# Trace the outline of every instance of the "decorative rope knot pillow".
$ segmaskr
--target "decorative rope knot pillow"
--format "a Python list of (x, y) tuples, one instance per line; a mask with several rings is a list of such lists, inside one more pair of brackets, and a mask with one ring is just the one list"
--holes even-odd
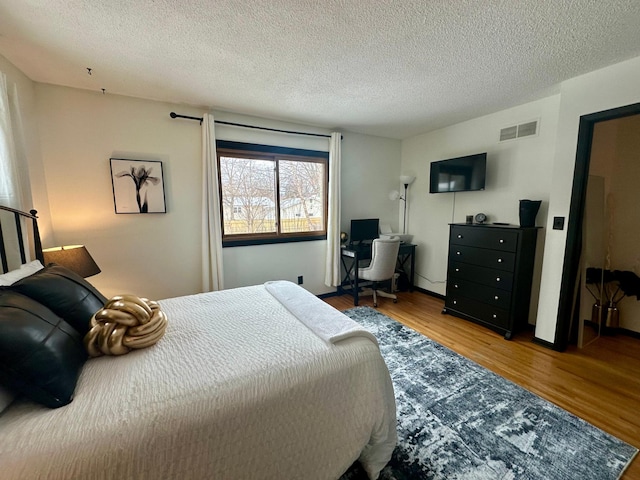
[(104, 355), (123, 355), (134, 349), (141, 349), (155, 344), (164, 334), (167, 323), (167, 317), (157, 302), (131, 295), (119, 295), (111, 298), (104, 307), (94, 314), (90, 322), (91, 328), (84, 338), (84, 343), (89, 355), (93, 357)]

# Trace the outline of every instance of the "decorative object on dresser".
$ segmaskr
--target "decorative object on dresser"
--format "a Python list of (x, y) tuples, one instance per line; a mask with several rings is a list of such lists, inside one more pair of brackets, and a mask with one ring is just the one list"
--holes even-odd
[(475, 219), (476, 223), (481, 224), (485, 223), (487, 219), (487, 215), (481, 212), (475, 215)]
[(520, 200), (519, 209), (519, 218), (521, 227), (534, 227), (538, 211), (541, 205), (541, 200), (524, 200)]
[(514, 333), (526, 327), (528, 320), (535, 252), (538, 227), (524, 228), (515, 226), (450, 224), (449, 256), (446, 297), (443, 313), (449, 313), (484, 325), (504, 334), (506, 339), (510, 339)]

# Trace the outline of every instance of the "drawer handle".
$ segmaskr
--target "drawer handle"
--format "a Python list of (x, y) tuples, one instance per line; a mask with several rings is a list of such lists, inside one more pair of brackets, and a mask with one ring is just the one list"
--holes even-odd
[(454, 284), (454, 288), (457, 288), (455, 289), (459, 288), (457, 284)]
[(496, 316), (498, 315), (494, 314), (491, 316), (495, 319), (498, 317)]
[(458, 268), (456, 268), (455, 271), (458, 272), (461, 270)]
[(503, 260), (500, 258), (496, 261), (499, 263), (502, 263)]
[(495, 301), (496, 300), (499, 300), (499, 296), (495, 295), (497, 296), (494, 296)]
[(501, 238), (499, 241), (500, 244), (503, 244), (504, 242), (503, 238), (502, 240)]
[(457, 236), (458, 239), (462, 239), (463, 237), (463, 235), (459, 234)]
[(453, 302), (454, 305), (458, 303), (457, 302), (455, 299)]
[(500, 282), (501, 280), (500, 276), (499, 278), (498, 276), (496, 279), (497, 282)]
[(458, 251), (457, 250), (456, 255), (461, 255), (461, 253), (462, 252)]

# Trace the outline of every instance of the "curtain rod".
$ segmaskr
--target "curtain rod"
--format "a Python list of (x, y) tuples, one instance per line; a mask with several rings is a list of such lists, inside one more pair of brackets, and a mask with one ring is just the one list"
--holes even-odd
[[(249, 128), (291, 134), (311, 136), (331, 138), (331, 135), (303, 132), (294, 131), (270, 128), (266, 127), (255, 126), (237, 123), (215, 120), (214, 119), (214, 123), (245, 128)], [(198, 117), (182, 115), (171, 112), (170, 115), (171, 118), (180, 118), (192, 120), (196, 120), (202, 123), (203, 119), (202, 117)]]

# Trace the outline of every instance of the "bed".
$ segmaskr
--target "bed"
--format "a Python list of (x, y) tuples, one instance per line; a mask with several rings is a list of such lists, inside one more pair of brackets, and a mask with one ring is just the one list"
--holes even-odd
[[(45, 478), (50, 479), (128, 478), (137, 479), (253, 479), (337, 479), (358, 459), (370, 478), (376, 478), (391, 456), (396, 442), (395, 402), (390, 378), (375, 339), (350, 319), (291, 282), (270, 282), (260, 285), (158, 301), (169, 319), (165, 335), (156, 345), (119, 357), (105, 356), (87, 360), (80, 370), (72, 402), (52, 410), (19, 395), (0, 415), (0, 461), (3, 479)], [(29, 254), (19, 262), (29, 264)], [(38, 237), (36, 225), (31, 236)]]

